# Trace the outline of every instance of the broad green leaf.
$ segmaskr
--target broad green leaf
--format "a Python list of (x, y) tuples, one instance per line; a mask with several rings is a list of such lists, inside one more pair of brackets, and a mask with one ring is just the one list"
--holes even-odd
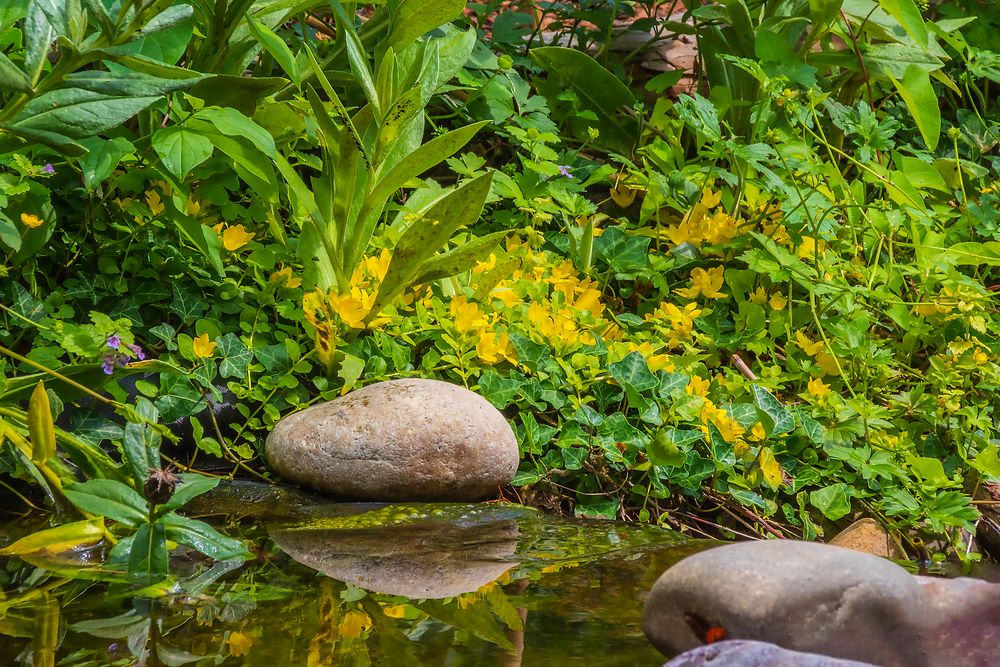
[(260, 151), (269, 156), (274, 154), (275, 146), (273, 137), (263, 128), (251, 119), (236, 109), (232, 108), (207, 107), (196, 114), (197, 118), (208, 121), (214, 125), (218, 131), (225, 135), (233, 137), (242, 137), (248, 140)]
[(137, 526), (148, 520), (148, 503), (133, 489), (115, 480), (97, 479), (68, 486), (63, 490), (65, 495), (73, 505), (86, 512), (115, 520), (130, 526)]
[(160, 157), (168, 171), (179, 181), (183, 182), (190, 171), (208, 159), (212, 154), (214, 147), (210, 139), (202, 133), (189, 129), (183, 125), (176, 125), (157, 130), (153, 135), (152, 140), (153, 148)]
[[(49, 13), (58, 12), (58, 4), (64, 4), (63, 0), (32, 0), (28, 6), (28, 10), (24, 25), (24, 42), (26, 46), (25, 65), (27, 75), (32, 86), (37, 83), (43, 70), (48, 53), (59, 33), (48, 17)], [(62, 23), (65, 27), (65, 21), (56, 23)]]
[(459, 227), (473, 224), (477, 221), (490, 190), (492, 174), (485, 174), (448, 193), (420, 215), (403, 233), (394, 247), (391, 261), (380, 287), (378, 297), (367, 317), (374, 318), (397, 295), (413, 282), (422, 263), (446, 243)]
[(159, 416), (155, 407), (146, 397), (139, 397), (136, 402), (136, 414), (129, 418), (134, 420), (126, 424), (122, 444), (128, 469), (136, 486), (141, 487), (145, 482), (151, 469), (160, 467), (159, 446), (163, 437), (146, 422), (155, 423)]
[(941, 488), (951, 486), (951, 481), (945, 472), (941, 460), (935, 458), (925, 457), (910, 457), (908, 461), (913, 472), (917, 474), (921, 481), (936, 488)]
[(853, 491), (846, 483), (836, 483), (809, 493), (810, 503), (822, 512), (826, 518), (832, 521), (836, 521), (851, 513), (851, 498)]
[(393, 19), (393, 30), (378, 47), (378, 54), (390, 48), (399, 53), (421, 36), (434, 29), (453, 20), (462, 13), (466, 5), (465, 0), (404, 0), (395, 12)]
[(752, 385), (752, 390), (756, 407), (767, 436), (784, 434), (792, 431), (795, 426), (794, 418), (768, 390), (758, 385)]
[(193, 473), (180, 474), (182, 481), (176, 488), (171, 498), (157, 509), (161, 511), (171, 511), (181, 507), (194, 498), (214, 489), (219, 483), (219, 478)]
[(166, 546), (166, 531), (163, 523), (158, 521), (152, 524), (143, 523), (139, 528), (133, 539), (130, 553), (128, 570), (129, 578), (138, 583), (145, 585), (151, 584), (166, 578), (169, 571), (168, 566), (168, 552)]
[(974, 459), (974, 467), (986, 477), (996, 480), (1000, 480), (1000, 457), (998, 457), (998, 445), (991, 443), (985, 447)]
[(135, 148), (125, 137), (116, 137), (106, 140), (98, 137), (94, 137), (81, 142), (88, 150), (87, 155), (80, 159), (79, 166), (83, 175), (84, 186), (88, 192), (92, 192), (106, 179), (111, 175), (122, 159), (127, 155), (134, 153)]
[(31, 462), (38, 464), (45, 462), (55, 455), (56, 450), (55, 427), (50, 406), (49, 397), (43, 381), (39, 381), (35, 388), (29, 401), (28, 418), (29, 432), (32, 445)]
[(646, 446), (646, 453), (651, 463), (658, 466), (679, 467), (685, 463), (687, 456), (687, 452), (693, 444), (704, 439), (704, 435), (701, 431), (692, 429), (685, 430), (671, 429), (665, 429), (655, 433), (652, 439)]
[(0, 555), (5, 556), (30, 554), (42, 552), (50, 554), (58, 554), (80, 550), (100, 544), (105, 532), (103, 518), (95, 518), (89, 520), (70, 523), (35, 532), (0, 550)]
[(384, 175), (380, 175), (376, 185), (365, 202), (365, 208), (373, 208), (376, 202), (384, 202), (407, 182), (443, 161), (465, 146), (480, 129), (489, 124), (489, 121), (482, 121), (468, 125), (435, 138), (423, 144), (415, 151), (401, 160)]
[(32, 89), (31, 82), (22, 70), (20, 69), (0, 51), (0, 86), (21, 92), (29, 93)]
[(631, 108), (636, 100), (629, 88), (619, 79), (584, 52), (576, 49), (554, 46), (531, 49), (531, 59), (547, 71), (560, 77), (562, 81), (576, 93), (583, 108), (596, 114), (598, 118), (597, 126), (601, 134), (600, 142), (628, 151), (638, 139), (638, 123), (621, 112), (621, 108)]
[(283, 39), (249, 13), (246, 18), (249, 29), (267, 52), (279, 65), (289, 77), (298, 89), (301, 85), (301, 75), (295, 57)]
[(924, 48), (928, 48), (928, 31), (919, 9), (913, 0), (878, 0), (880, 6), (902, 26), (918, 45)]
[(962, 266), (1000, 266), (1000, 241), (990, 241), (982, 243), (969, 241), (955, 244), (947, 248), (942, 254), (942, 259), (948, 264)]
[(166, 535), (169, 539), (193, 548), (205, 555), (216, 560), (226, 560), (236, 558), (248, 558), (251, 556), (242, 542), (238, 540), (224, 536), (204, 522), (171, 513), (164, 516), (161, 521), (166, 530)]
[(940, 137), (941, 123), (941, 114), (938, 100), (930, 80), (930, 73), (925, 69), (920, 68), (915, 65), (910, 65), (906, 68), (902, 81), (890, 78), (906, 104), (908, 109), (913, 117), (928, 149), (932, 152), (936, 149)]
[(487, 259), (490, 253), (504, 237), (508, 235), (510, 231), (500, 231), (467, 240), (457, 247), (444, 253), (430, 257), (419, 266), (413, 284), (424, 284), (461, 273), (470, 269), (478, 262)]

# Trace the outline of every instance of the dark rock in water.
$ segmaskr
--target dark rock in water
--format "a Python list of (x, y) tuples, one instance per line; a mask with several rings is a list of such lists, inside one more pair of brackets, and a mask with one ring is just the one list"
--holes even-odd
[(494, 494), (512, 479), (519, 462), (519, 451), (513, 431), (502, 414), (483, 398), (462, 387), (434, 380), (404, 379), (377, 383), (286, 417), (277, 424), (267, 440), (265, 455), (270, 466), (285, 479), (312, 489), (348, 499), (382, 501), (455, 501), (478, 500)]
[(494, 506), (415, 504), (411, 505), (391, 505), (354, 515), (315, 520), (305, 526), (269, 529), (276, 545), (297, 561), (331, 577), (371, 591), (420, 599), (439, 599), (474, 591), (495, 580), (518, 563), (514, 557), (519, 535), (517, 516), (535, 512), (527, 508), (499, 505)]
[(668, 662), (662, 667), (876, 667), (870, 663), (846, 660), (815, 654), (787, 650), (770, 643), (744, 640), (730, 640), (699, 647), (688, 651)]
[(716, 639), (748, 639), (773, 643), (788, 649), (874, 663), (888, 667), (1000, 664), (1000, 586), (975, 580), (948, 580), (914, 577), (892, 562), (873, 556), (829, 545), (781, 540), (732, 544), (696, 554), (668, 569), (652, 588), (644, 612), (644, 628), (651, 642), (669, 657)]

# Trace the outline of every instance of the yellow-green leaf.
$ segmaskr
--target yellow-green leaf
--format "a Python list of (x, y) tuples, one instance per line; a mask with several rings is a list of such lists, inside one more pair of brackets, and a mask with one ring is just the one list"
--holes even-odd
[(35, 463), (43, 463), (54, 455), (56, 449), (55, 428), (51, 412), (49, 399), (43, 382), (39, 381), (36, 386), (29, 401), (28, 420), (29, 432), (32, 444), (31, 460)]
[(761, 449), (758, 459), (758, 462), (763, 479), (766, 484), (773, 489), (778, 488), (782, 482), (782, 468), (774, 456), (770, 448), (765, 447)]
[(50, 554), (58, 554), (92, 547), (99, 543), (105, 534), (104, 521), (100, 518), (70, 523), (37, 532), (27, 536), (0, 550), (2, 556), (45, 553)]

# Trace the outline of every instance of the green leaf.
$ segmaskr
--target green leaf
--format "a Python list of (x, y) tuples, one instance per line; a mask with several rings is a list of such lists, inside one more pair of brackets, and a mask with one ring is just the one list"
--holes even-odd
[(679, 467), (685, 463), (688, 451), (694, 443), (701, 441), (704, 437), (701, 431), (690, 429), (685, 430), (671, 429), (666, 429), (657, 432), (646, 446), (646, 453), (651, 463), (658, 466)]
[(253, 359), (253, 354), (234, 333), (230, 332), (216, 339), (217, 349), (222, 358), (219, 368), (220, 376), (224, 378), (245, 378), (248, 368)]
[(95, 137), (81, 142), (89, 152), (78, 162), (83, 175), (84, 186), (88, 192), (92, 192), (106, 179), (111, 175), (124, 156), (134, 153), (135, 148), (125, 137), (117, 137), (107, 140)]
[(266, 156), (273, 155), (276, 150), (273, 137), (263, 128), (244, 114), (234, 108), (207, 107), (196, 114), (197, 118), (212, 123), (220, 133), (233, 137), (242, 137), (250, 141), (250, 143)]
[(478, 262), (487, 259), (490, 253), (504, 237), (508, 235), (510, 231), (501, 231), (474, 238), (447, 252), (430, 257), (419, 266), (417, 275), (412, 284), (424, 284), (461, 273), (470, 269)]
[(32, 92), (32, 87), (31, 82), (22, 70), (20, 69), (0, 51), (0, 87), (5, 87), (19, 92), (28, 93)]
[(853, 491), (847, 484), (837, 483), (809, 493), (810, 503), (822, 512), (826, 518), (832, 521), (836, 521), (851, 513), (851, 498)]
[(28, 418), (29, 431), (32, 447), (31, 461), (36, 464), (43, 464), (55, 455), (56, 450), (55, 427), (50, 405), (49, 397), (43, 381), (39, 381), (36, 386), (29, 401)]
[(187, 87), (193, 80), (172, 80), (136, 74), (114, 76), (106, 72), (83, 72), (65, 77), (65, 87), (45, 93), (29, 101), (5, 127), (10, 131), (30, 139), (39, 138), (59, 144), (67, 144), (74, 140), (91, 136), (120, 125), (167, 94)]
[(794, 418), (768, 390), (758, 385), (752, 385), (752, 390), (756, 407), (767, 436), (784, 434), (792, 431), (795, 426)]
[(892, 78), (891, 79), (907, 106), (929, 150), (933, 152), (939, 143), (941, 125), (941, 115), (939, 103), (930, 79), (930, 73), (926, 70), (911, 64), (906, 68), (902, 81)]
[(246, 16), (248, 28), (261, 45), (274, 59), (289, 77), (298, 89), (301, 85), (301, 73), (294, 55), (284, 40), (262, 23), (249, 14)]
[(59, 554), (81, 550), (98, 545), (103, 538), (105, 531), (103, 518), (95, 518), (88, 520), (69, 523), (35, 532), (0, 550), (0, 556), (22, 555), (42, 553), (53, 554)]
[(466, 5), (465, 0), (404, 0), (394, 12), (393, 23), (393, 30), (377, 48), (379, 55), (390, 48), (399, 53), (421, 36), (442, 25), (450, 22), (461, 14)]
[(219, 478), (193, 473), (180, 474), (181, 481), (168, 501), (159, 507), (158, 510), (168, 512), (181, 507), (194, 498), (207, 492), (217, 487), (219, 482)]
[(412, 283), (424, 261), (446, 243), (459, 227), (471, 225), (478, 220), (491, 187), (492, 173), (487, 173), (451, 191), (439, 199), (405, 230), (393, 249), (392, 258), (368, 318), (372, 319), (401, 292)]
[(974, 467), (985, 477), (996, 480), (1000, 479), (1000, 457), (998, 457), (998, 445), (990, 443), (974, 458)]
[(241, 541), (224, 536), (204, 522), (171, 513), (162, 517), (161, 522), (165, 528), (167, 538), (195, 549), (201, 553), (216, 560), (226, 560), (236, 558), (246, 559), (251, 556)]
[[(137, 487), (141, 487), (145, 482), (151, 469), (160, 467), (159, 445), (163, 437), (146, 423), (130, 421), (126, 424), (122, 445), (129, 472)], [(144, 397), (139, 397), (136, 402), (136, 414), (133, 418), (137, 417), (149, 422), (155, 422), (158, 418), (158, 412), (153, 404)]]
[(176, 125), (157, 130), (152, 136), (152, 146), (169, 172), (182, 183), (189, 172), (209, 158), (212, 154), (214, 147), (210, 139), (202, 133), (191, 130), (182, 125)]
[(168, 575), (168, 552), (166, 546), (166, 531), (164, 526), (160, 521), (152, 524), (145, 523), (140, 526), (133, 539), (130, 554), (128, 570), (130, 579), (140, 584), (147, 585), (160, 581)]
[(338, 38), (342, 33), (350, 67), (365, 96), (372, 108), (376, 118), (381, 118), (382, 105), (374, 82), (366, 50), (361, 43), (353, 24), (353, 16), (348, 17), (339, 0), (333, 0), (331, 4), (337, 17)]
[(625, 151), (630, 150), (638, 139), (638, 123), (620, 112), (622, 108), (630, 108), (637, 102), (631, 91), (623, 82), (584, 52), (576, 49), (554, 46), (531, 49), (531, 59), (547, 71), (556, 75), (578, 95), (582, 108), (593, 112), (598, 118), (597, 126), (601, 133), (600, 141), (606, 145), (611, 145)]
[(645, 357), (640, 352), (630, 352), (622, 361), (611, 363), (608, 367), (608, 371), (618, 384), (624, 388), (630, 387), (640, 392), (655, 388), (659, 385), (659, 380), (649, 370)]
[(924, 48), (928, 48), (928, 33), (927, 28), (919, 9), (913, 0), (878, 0), (880, 6), (902, 26), (918, 45)]
[(114, 480), (97, 479), (68, 486), (64, 489), (64, 494), (71, 503), (85, 512), (105, 517), (135, 527), (148, 520), (148, 506), (146, 501), (132, 488)]

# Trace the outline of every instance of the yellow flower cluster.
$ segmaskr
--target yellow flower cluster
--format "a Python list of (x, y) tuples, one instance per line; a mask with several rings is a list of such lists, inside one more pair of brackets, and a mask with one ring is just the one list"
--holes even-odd
[(694, 320), (703, 313), (696, 303), (691, 302), (682, 307), (664, 301), (654, 312), (646, 316), (646, 321), (652, 321), (657, 330), (666, 335), (670, 348), (679, 346), (682, 341), (689, 341), (693, 333)]
[(798, 347), (809, 356), (813, 357), (818, 367), (822, 370), (824, 374), (836, 376), (840, 374), (840, 370), (834, 357), (826, 350), (826, 344), (822, 341), (812, 341), (799, 329), (795, 334), (795, 341)]
[(692, 207), (678, 224), (668, 227), (665, 231), (666, 237), (675, 245), (689, 243), (700, 248), (704, 245), (717, 245), (725, 243), (740, 235), (741, 231), (737, 220), (722, 210), (715, 210), (721, 202), (721, 192), (713, 192), (710, 188), (706, 188), (699, 202)]
[(735, 452), (741, 456), (749, 447), (742, 437), (745, 432), (744, 428), (723, 409), (719, 407), (707, 397), (711, 385), (710, 381), (693, 374), (684, 390), (687, 394), (700, 397), (704, 402), (699, 413), (700, 429), (707, 435), (709, 431), (708, 425), (713, 423), (726, 442), (733, 444)]

